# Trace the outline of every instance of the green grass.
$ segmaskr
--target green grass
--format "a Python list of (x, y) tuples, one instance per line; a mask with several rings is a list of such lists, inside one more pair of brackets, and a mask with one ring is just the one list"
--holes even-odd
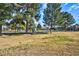
[(49, 41), (47, 42), (51, 43), (54, 42), (52, 43), (60, 44), (64, 44), (75, 41), (71, 38), (69, 38), (65, 36), (55, 36), (51, 37), (46, 37), (42, 39), (48, 39)]

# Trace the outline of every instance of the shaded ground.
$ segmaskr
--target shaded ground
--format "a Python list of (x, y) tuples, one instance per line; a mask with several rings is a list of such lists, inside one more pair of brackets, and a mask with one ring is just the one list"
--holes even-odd
[(17, 33), (13, 32), (9, 32), (11, 33), (0, 33), (3, 35), (15, 35), (26, 34), (47, 34), (47, 32), (34, 32), (36, 33), (29, 32), (25, 33), (27, 32), (15, 32)]
[(27, 55), (31, 56), (32, 55), (37, 55), (35, 56), (39, 55), (43, 56), (50, 55), (48, 56), (59, 55), (69, 55), (67, 56), (72, 55), (79, 55), (79, 32), (52, 32), (52, 34), (37, 34), (33, 35), (27, 34), (22, 35), (24, 34), (20, 35), (14, 35), (10, 36), (6, 35), (0, 36), (0, 55), (15, 55), (13, 56), (20, 55)]

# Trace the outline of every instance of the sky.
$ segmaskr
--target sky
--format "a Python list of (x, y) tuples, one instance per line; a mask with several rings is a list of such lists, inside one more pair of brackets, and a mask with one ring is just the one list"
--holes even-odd
[(77, 24), (79, 24), (79, 3), (64, 3), (60, 6), (62, 7), (62, 11), (65, 11), (71, 13), (76, 21)]
[[(63, 3), (61, 4), (62, 10), (60, 11), (65, 11), (71, 13), (73, 16), (76, 22), (76, 24), (79, 24), (79, 3)], [(43, 14), (44, 16), (43, 12), (46, 7), (47, 7), (45, 2), (44, 4), (43, 2), (41, 9), (40, 7), (40, 11), (41, 17), (39, 22), (43, 25), (42, 20), (43, 22)]]
[(48, 4), (44, 3), (42, 5), (41, 3), (40, 13), (41, 17), (39, 21), (39, 24), (40, 22), (42, 26), (43, 24), (43, 20), (44, 12), (43, 14), (44, 10), (45, 8), (46, 10), (47, 5)]

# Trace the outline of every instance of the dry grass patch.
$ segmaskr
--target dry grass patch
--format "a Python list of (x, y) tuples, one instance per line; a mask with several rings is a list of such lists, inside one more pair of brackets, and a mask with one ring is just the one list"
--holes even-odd
[(54, 32), (51, 34), (45, 34), (31, 35), (25, 35), (11, 36), (1, 36), (0, 39), (0, 44), (1, 42), (0, 47), (0, 55), (43, 55), (41, 56), (46, 55), (79, 55), (79, 41), (78, 37), (79, 39), (78, 33), (79, 35), (79, 32)]

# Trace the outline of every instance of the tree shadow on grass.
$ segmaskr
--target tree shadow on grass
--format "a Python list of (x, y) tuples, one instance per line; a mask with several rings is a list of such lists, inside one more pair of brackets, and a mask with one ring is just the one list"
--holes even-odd
[(2, 35), (10, 35), (8, 36), (14, 35), (18, 35), (29, 34), (33, 35), (36, 34), (47, 34), (47, 32), (34, 32), (36, 33), (29, 32), (25, 33), (27, 32), (19, 32), (17, 33), (2, 33)]

